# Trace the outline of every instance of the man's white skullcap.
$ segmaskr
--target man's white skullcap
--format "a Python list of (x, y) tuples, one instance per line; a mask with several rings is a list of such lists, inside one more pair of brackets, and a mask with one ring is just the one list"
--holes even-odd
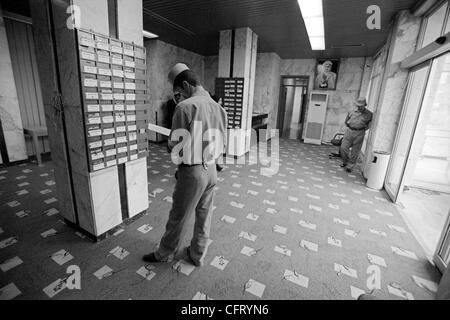
[(359, 98), (358, 98), (356, 102), (356, 105), (359, 106), (364, 106), (364, 107), (368, 105), (367, 102), (366, 98), (361, 98), (363, 97)]
[(169, 73), (168, 77), (171, 83), (174, 83), (175, 80), (178, 75), (184, 71), (189, 70), (190, 70), (188, 66), (186, 64), (180, 63), (178, 63), (174, 66), (173, 66)]

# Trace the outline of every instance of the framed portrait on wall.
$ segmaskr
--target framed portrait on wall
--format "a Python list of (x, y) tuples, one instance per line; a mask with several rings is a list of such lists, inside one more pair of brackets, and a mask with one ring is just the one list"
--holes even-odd
[(340, 59), (318, 59), (317, 62), (315, 78), (314, 85), (314, 90), (336, 90), (337, 81), (338, 79), (338, 75), (340, 64)]

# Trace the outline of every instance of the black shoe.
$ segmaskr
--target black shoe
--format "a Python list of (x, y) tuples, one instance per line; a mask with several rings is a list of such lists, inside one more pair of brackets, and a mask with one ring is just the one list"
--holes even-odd
[(187, 256), (188, 260), (187, 258), (188, 262), (189, 262), (195, 266), (197, 267), (202, 266), (198, 263), (195, 263), (190, 254), (190, 247), (188, 247), (187, 250)]
[(342, 164), (339, 166), (343, 168), (347, 167), (347, 164)]
[(152, 253), (151, 253), (142, 257), (143, 261), (150, 263), (161, 263), (165, 261), (161, 261), (157, 259), (154, 252)]
[(349, 173), (351, 173), (353, 171), (349, 168), (348, 168), (345, 170)]
[(216, 169), (218, 173), (219, 171), (219, 173), (223, 171), (224, 169), (225, 168), (220, 165), (216, 164)]

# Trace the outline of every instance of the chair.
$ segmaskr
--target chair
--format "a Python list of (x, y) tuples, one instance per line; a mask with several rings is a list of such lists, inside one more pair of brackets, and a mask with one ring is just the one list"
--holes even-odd
[(331, 153), (329, 156), (330, 159), (335, 158), (340, 158), (341, 156), (340, 151), (340, 147), (342, 144), (343, 139), (345, 134), (339, 133), (334, 136), (335, 137), (331, 140), (331, 144), (335, 146), (339, 147), (339, 149), (338, 153)]
[(42, 164), (41, 151), (39, 142), (38, 138), (41, 137), (47, 137), (48, 135), (47, 127), (45, 126), (24, 126), (23, 129), (24, 135), (32, 137), (32, 141), (36, 155), (37, 161), (39, 166), (43, 165)]

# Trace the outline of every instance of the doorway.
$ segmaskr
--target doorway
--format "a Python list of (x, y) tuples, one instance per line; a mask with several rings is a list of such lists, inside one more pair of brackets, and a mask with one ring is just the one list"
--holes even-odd
[(431, 256), (436, 252), (450, 209), (450, 90), (450, 53), (446, 53), (411, 70), (403, 111), (385, 184), (386, 191), (394, 202), (400, 204), (406, 220), (427, 253)]
[[(4, 20), (11, 56), (11, 60), (22, 122), (24, 128), (31, 128), (46, 127), (46, 122), (44, 108), (38, 71), (38, 65), (35, 51), (33, 29), (30, 18), (9, 14)], [(42, 137), (38, 137), (39, 149), (44, 153), (50, 153), (50, 148), (47, 136)], [(36, 150), (31, 139), (26, 139), (27, 156), (36, 155)]]
[(280, 133), (280, 137), (297, 140), (302, 137), (305, 120), (307, 96), (308, 92), (309, 76), (282, 76), (281, 79), (279, 108), (277, 122), (277, 127)]

